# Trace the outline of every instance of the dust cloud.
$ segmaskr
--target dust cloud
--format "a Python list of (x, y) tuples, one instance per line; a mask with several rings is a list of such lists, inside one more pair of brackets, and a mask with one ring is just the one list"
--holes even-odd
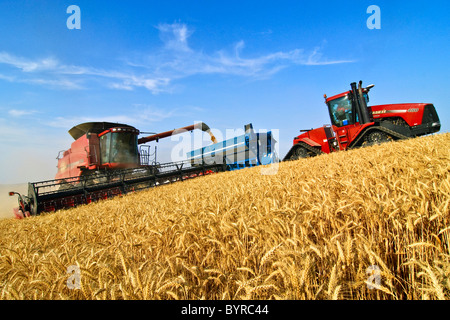
[(0, 184), (0, 219), (9, 218), (14, 218), (13, 209), (14, 207), (18, 207), (18, 195), (9, 196), (8, 192), (13, 191), (18, 192), (24, 195), (28, 195), (28, 185), (25, 183), (21, 184)]

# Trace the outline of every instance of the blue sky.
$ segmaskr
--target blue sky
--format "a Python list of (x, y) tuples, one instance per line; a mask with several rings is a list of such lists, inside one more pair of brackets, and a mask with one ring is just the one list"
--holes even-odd
[[(212, 1), (10, 1), (0, 0), (0, 147), (3, 152), (0, 162), (0, 183), (17, 183), (54, 178), (58, 151), (68, 149), (73, 140), (67, 132), (74, 125), (88, 121), (106, 121), (123, 122), (135, 126), (142, 131), (160, 132), (202, 121), (225, 135), (226, 129), (238, 129), (251, 122), (255, 129), (279, 129), (279, 153), (283, 158), (300, 129), (317, 127), (330, 123), (322, 94), (332, 95), (348, 90), (351, 82), (363, 80), (366, 85), (373, 83), (375, 87), (371, 92), (371, 104), (414, 102), (430, 102), (435, 104), (442, 123), (442, 133), (449, 130), (449, 65), (448, 60), (450, 25), (448, 21), (449, 1)], [(81, 11), (81, 29), (68, 30), (66, 22), (70, 15), (66, 11), (69, 5), (78, 5)], [(378, 5), (381, 11), (381, 29), (368, 29), (366, 22), (370, 15), (366, 11), (370, 5)], [(166, 162), (174, 142), (161, 140), (158, 146), (158, 160)]]

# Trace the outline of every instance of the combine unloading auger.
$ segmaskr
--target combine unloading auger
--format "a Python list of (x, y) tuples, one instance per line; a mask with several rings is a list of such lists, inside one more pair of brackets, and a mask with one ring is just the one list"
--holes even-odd
[(141, 144), (152, 141), (157, 141), (160, 139), (168, 137), (177, 134), (183, 133), (187, 131), (192, 131), (196, 129), (203, 131), (209, 134), (213, 143), (217, 143), (217, 141), (215, 137), (212, 133), (209, 127), (209, 126), (202, 122), (199, 122), (199, 123), (181, 128), (168, 131), (162, 133), (156, 134), (138, 139), (138, 144)]

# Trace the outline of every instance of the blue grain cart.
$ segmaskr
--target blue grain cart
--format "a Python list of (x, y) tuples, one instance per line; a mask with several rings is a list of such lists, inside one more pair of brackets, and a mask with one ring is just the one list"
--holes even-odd
[(208, 146), (188, 152), (186, 157), (193, 167), (204, 164), (226, 164), (228, 170), (238, 170), (244, 168), (270, 164), (278, 161), (275, 149), (276, 140), (274, 139), (271, 131), (260, 133), (256, 133), (253, 129), (252, 123), (244, 126), (245, 134)]

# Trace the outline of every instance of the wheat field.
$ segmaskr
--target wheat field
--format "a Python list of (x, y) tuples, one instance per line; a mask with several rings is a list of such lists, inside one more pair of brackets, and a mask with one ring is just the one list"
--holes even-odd
[[(228, 300), (253, 299), (450, 299), (450, 133), (445, 133), (279, 164), (278, 174), (262, 176), (260, 167), (216, 174), (160, 187), (68, 210), (22, 220), (0, 219), (0, 299), (224, 299)], [(72, 265), (79, 269), (79, 286), (71, 289), (68, 280), (73, 279), (68, 270)]]

